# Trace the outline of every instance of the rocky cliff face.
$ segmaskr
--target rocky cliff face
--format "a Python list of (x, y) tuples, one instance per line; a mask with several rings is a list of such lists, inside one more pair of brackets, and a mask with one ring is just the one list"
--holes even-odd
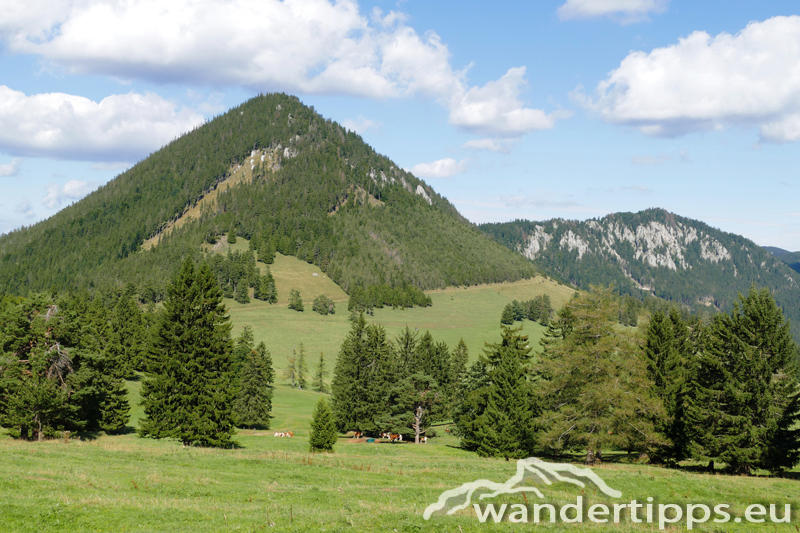
[(787, 316), (793, 319), (795, 331), (800, 333), (800, 276), (772, 254), (745, 238), (718, 230), (698, 221), (687, 219), (660, 209), (652, 209), (637, 213), (617, 213), (600, 219), (581, 222), (558, 219), (536, 222), (518, 220), (510, 223), (481, 225), (482, 231), (525, 256), (550, 275), (570, 282), (580, 288), (587, 288), (592, 284), (614, 284), (621, 292), (640, 296), (651, 295), (694, 307), (730, 308), (740, 292), (745, 293), (753, 285), (770, 288)]

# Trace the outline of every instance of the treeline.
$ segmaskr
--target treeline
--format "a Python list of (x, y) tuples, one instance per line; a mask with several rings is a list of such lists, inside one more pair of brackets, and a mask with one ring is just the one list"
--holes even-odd
[(278, 296), (275, 281), (268, 266), (265, 274), (260, 276), (256, 263), (255, 257), (252, 251), (245, 252), (233, 251), (226, 254), (212, 253), (208, 255), (207, 260), (222, 290), (224, 297), (234, 299), (239, 303), (246, 304), (250, 302), (250, 288), (253, 288), (253, 298), (276, 304)]
[(132, 285), (120, 291), (34, 295), (29, 298), (5, 298), (0, 301), (0, 422), (15, 438), (40, 440), (58, 435), (61, 431), (101, 431), (117, 433), (126, 431), (130, 409), (124, 380), (144, 378), (142, 394), (147, 416), (142, 425), (142, 435), (180, 438), (184, 443), (218, 446), (232, 445), (233, 426), (268, 427), (274, 376), (270, 354), (263, 343), (255, 345), (251, 329), (246, 327), (234, 343), (222, 302), (222, 290), (208, 263), (196, 268), (190, 258), (168, 288), (162, 311), (151, 304), (144, 311), (135, 303)]
[(602, 459), (604, 451), (619, 450), (639, 454), (655, 463), (673, 463), (690, 458), (723, 462), (731, 473), (750, 473), (754, 468), (777, 472), (794, 467), (800, 458), (800, 389), (798, 385), (798, 351), (784, 317), (768, 290), (752, 290), (727, 314), (719, 314), (708, 326), (696, 319), (685, 320), (676, 309), (668, 314), (657, 312), (650, 319), (645, 339), (617, 327), (621, 304), (607, 288), (578, 296), (565, 305), (549, 325), (539, 358), (533, 358), (526, 338), (518, 329), (504, 328), (502, 344), (492, 347), (465, 372), (458, 386), (458, 402), (453, 416), (464, 447), (483, 455), (510, 458), (583, 451), (589, 464)]
[(449, 418), (455, 397), (456, 385), (464, 372), (469, 353), (462, 340), (452, 353), (445, 343), (435, 341), (428, 331), (421, 336), (407, 328), (392, 342), (381, 325), (367, 323), (361, 313), (353, 322), (351, 331), (341, 346), (332, 381), (332, 404), (338, 430), (342, 432), (359, 431), (376, 437), (384, 432), (401, 434), (419, 441), (421, 437), (434, 435), (430, 424)]
[[(348, 293), (354, 286), (413, 286), (421, 290), (439, 287), (515, 280), (535, 275), (531, 264), (488, 239), (463, 219), (446, 199), (369, 147), (359, 136), (324, 118), (291, 96), (275, 94), (258, 96), (167, 145), (93, 193), (39, 224), (0, 237), (0, 291), (17, 296), (29, 292), (115, 286), (130, 282), (149, 300), (162, 301), (169, 281), (186, 258), (201, 260), (200, 243), (214, 240), (231, 231), (252, 241), (260, 258), (268, 263), (276, 251), (317, 265)], [(150, 250), (140, 252), (143, 241), (156, 234), (198, 201), (237, 165), (248, 164), (252, 150), (268, 149), (276, 155), (277, 171), (254, 160), (254, 181), (221, 191), (215, 205), (205, 209), (198, 219), (172, 231)], [(222, 285), (227, 291), (238, 284), (231, 282)], [(430, 203), (416, 191), (424, 191)]]
[(400, 308), (410, 308), (415, 306), (428, 307), (432, 305), (431, 297), (424, 294), (419, 288), (406, 284), (398, 286), (382, 285), (372, 285), (367, 288), (358, 285), (351, 289), (348, 305), (348, 311), (372, 313), (373, 308), (382, 308), (387, 305), (395, 309)]
[(59, 431), (102, 431), (116, 433), (124, 431), (129, 418), (129, 407), (124, 381), (148, 364), (142, 353), (157, 319), (153, 311), (142, 313), (134, 302), (129, 288), (120, 293), (97, 294), (93, 297), (86, 292), (57, 295), (34, 295), (26, 299), (5, 299), (0, 306), (0, 424), (16, 438), (38, 440), (55, 436)]
[(536, 322), (538, 321), (541, 325), (547, 326), (553, 314), (553, 310), (550, 295), (540, 295), (530, 300), (522, 302), (515, 299), (504, 307), (501, 317), (501, 324), (510, 325), (517, 321), (521, 321), (525, 319)]

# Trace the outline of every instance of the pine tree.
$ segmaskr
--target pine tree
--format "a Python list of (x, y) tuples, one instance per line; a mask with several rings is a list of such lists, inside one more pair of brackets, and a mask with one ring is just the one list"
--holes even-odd
[(296, 289), (292, 289), (290, 292), (289, 303), (288, 308), (297, 311), (302, 312), (304, 309), (303, 303), (299, 291)]
[(141, 389), (146, 418), (140, 424), (140, 434), (155, 438), (176, 438), (186, 445), (228, 447), (234, 444), (232, 437), (234, 431), (231, 412), (234, 397), (231, 372), (232, 366), (230, 329), (217, 280), (206, 263), (196, 269), (191, 259), (187, 259), (168, 288), (164, 309), (151, 349), (152, 368)]
[(235, 244), (237, 241), (237, 236), (236, 227), (232, 225), (229, 231), (227, 238), (228, 243), (231, 244)]
[(338, 438), (334, 416), (325, 397), (321, 397), (316, 404), (312, 417), (311, 430), (309, 441), (311, 452), (333, 452), (333, 448)]
[(752, 287), (747, 297), (741, 296), (730, 315), (717, 315), (709, 329), (707, 345), (698, 369), (698, 401), (693, 407), (693, 414), (703, 431), (700, 437), (704, 456), (725, 462), (733, 473), (748, 473), (754, 468), (763, 468), (774, 472), (793, 467), (800, 458), (800, 403), (794, 356), (795, 347), (786, 321), (767, 288), (759, 291)]
[(324, 353), (320, 351), (320, 356), (319, 360), (312, 383), (312, 387), (314, 391), (321, 393), (328, 393), (329, 391), (326, 383), (325, 382), (325, 378), (328, 374), (328, 372), (325, 368)]
[(233, 410), (234, 419), (239, 427), (253, 427), (257, 426), (263, 429), (269, 428), (272, 403), (274, 372), (272, 368), (271, 357), (263, 342), (246, 356), (240, 371), (240, 384)]

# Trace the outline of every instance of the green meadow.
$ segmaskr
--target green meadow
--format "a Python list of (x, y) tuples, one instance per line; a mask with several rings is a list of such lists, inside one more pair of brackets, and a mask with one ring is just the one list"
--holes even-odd
[[(277, 371), (285, 366), (287, 357), (302, 342), (306, 351), (309, 370), (313, 370), (320, 353), (325, 353), (327, 369), (331, 372), (340, 346), (350, 329), (347, 307), (348, 296), (315, 266), (291, 257), (277, 254), (274, 264), (270, 266), (278, 292), (278, 303), (270, 304), (254, 299), (248, 304), (240, 304), (231, 299), (225, 299), (234, 327), (235, 336), (245, 324), (253, 327), (256, 342), (264, 341), (271, 353)], [(382, 324), (391, 338), (395, 337), (407, 326), (422, 333), (429, 330), (437, 342), (444, 341), (452, 350), (463, 337), (473, 359), (482, 351), (485, 342), (500, 342), (500, 317), (504, 306), (515, 299), (522, 301), (544, 294), (549, 294), (556, 310), (576, 292), (545, 277), (537, 277), (516, 282), (466, 287), (455, 287), (427, 292), (433, 300), (433, 307), (394, 310), (390, 308), (377, 309), (368, 321)], [(311, 310), (313, 299), (325, 293), (337, 303), (335, 315), (321, 316)], [(537, 323), (525, 320), (522, 326), (536, 348), (545, 328)], [(288, 295), (293, 288), (299, 290), (306, 311), (298, 312), (288, 308)], [(232, 249), (247, 250), (247, 241), (240, 238)], [(267, 266), (259, 262), (258, 266), (263, 270)]]
[[(606, 532), (659, 531), (656, 524), (624, 522), (617, 525), (480, 523), (471, 509), (425, 521), (421, 514), (444, 491), (481, 478), (503, 483), (515, 473), (516, 463), (482, 458), (458, 448), (458, 440), (438, 428), (438, 435), (423, 446), (409, 443), (371, 443), (341, 436), (333, 454), (308, 454), (308, 438), (312, 410), (320, 394), (291, 389), (279, 380), (273, 401), (271, 430), (240, 430), (236, 436), (238, 446), (231, 450), (185, 447), (176, 441), (139, 438), (133, 431), (121, 436), (85, 435), (39, 443), (15, 441), (0, 431), (0, 532), (80, 531), (109, 532), (347, 531), (432, 532), (527, 531), (535, 527), (555, 532), (583, 530)], [(548, 502), (557, 506), (573, 502), (580, 494), (590, 503), (622, 503), (654, 497), (657, 504), (730, 504), (732, 516), (743, 516), (747, 505), (776, 503), (793, 505), (792, 524), (709, 523), (695, 526), (695, 530), (712, 532), (799, 531), (800, 470), (796, 469), (785, 478), (724, 476), (705, 473), (699, 466), (670, 469), (638, 464), (633, 456), (609, 454), (606, 462), (592, 469), (611, 487), (622, 492), (621, 500), (609, 499), (591, 485), (581, 488), (565, 483), (539, 486)], [(280, 254), (272, 267), (281, 300), (272, 306), (255, 300), (245, 306), (226, 299), (236, 334), (246, 323), (253, 326), (257, 342), (263, 339), (272, 353), (278, 377), (292, 348), (304, 342), (311, 371), (321, 350), (325, 353), (331, 373), (342, 340), (349, 330), (346, 295), (314, 266)], [(406, 326), (429, 331), (452, 348), (463, 337), (474, 359), (487, 342), (500, 340), (499, 316), (504, 305), (514, 299), (525, 300), (548, 293), (558, 309), (574, 292), (543, 277), (512, 283), (431, 291), (432, 308), (400, 310), (380, 309), (370, 319), (383, 325), (392, 337)], [(337, 302), (337, 314), (324, 317), (310, 311), (313, 298), (325, 292)], [(130, 381), (128, 387), (132, 408), (131, 431), (143, 415), (139, 400), (141, 381)], [(291, 288), (299, 289), (307, 309), (301, 313), (287, 309), (288, 293)], [(532, 504), (540, 501), (520, 493), (493, 499), (498, 504)], [(526, 321), (523, 326), (534, 346), (544, 328)], [(276, 430), (294, 431), (295, 438), (274, 438)], [(685, 529), (685, 521), (667, 528), (671, 532)]]
[[(574, 531), (578, 527), (601, 532), (659, 531), (656, 524), (632, 524), (629, 519), (619, 525), (593, 525), (480, 523), (471, 509), (450, 516), (436, 515), (426, 522), (421, 514), (444, 491), (481, 478), (503, 482), (515, 473), (515, 462), (481, 458), (459, 449), (457, 440), (442, 433), (425, 445), (370, 443), (341, 436), (333, 454), (307, 453), (310, 414), (319, 394), (277, 387), (271, 431), (240, 430), (236, 437), (241, 447), (231, 450), (185, 447), (177, 442), (139, 438), (134, 434), (31, 443), (0, 436), (0, 494), (0, 530), (14, 532), (78, 531), (107, 532), (346, 531), (433, 532), (528, 531), (535, 526), (553, 532)], [(781, 503), (797, 507), (800, 494), (800, 471), (793, 472), (795, 479), (721, 476), (633, 464), (620, 455), (621, 462), (606, 463), (593, 469), (609, 486), (622, 492), (621, 500), (608, 499), (590, 484), (583, 489), (564, 483), (541, 487), (547, 502), (558, 506), (573, 502), (582, 494), (589, 503), (643, 501), (652, 496), (656, 501), (680, 505), (728, 503), (733, 516), (744, 516), (744, 509), (752, 503)], [(791, 524), (750, 525), (733, 523), (696, 525), (694, 530), (726, 532), (795, 531), (799, 516), (793, 515)], [(535, 504), (535, 496), (516, 494), (495, 499), (497, 504)], [(273, 429), (291, 429), (296, 438), (273, 438)], [(131, 401), (138, 400), (138, 383), (131, 382)]]

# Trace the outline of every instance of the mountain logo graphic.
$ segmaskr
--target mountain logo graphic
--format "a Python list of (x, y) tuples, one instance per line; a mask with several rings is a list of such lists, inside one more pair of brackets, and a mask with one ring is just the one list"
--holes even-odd
[(474, 497), (480, 500), (492, 498), (505, 494), (526, 493), (532, 493), (541, 498), (546, 497), (539, 489), (523, 482), (532, 479), (550, 486), (555, 482), (567, 482), (582, 488), (586, 486), (586, 482), (593, 484), (608, 497), (620, 498), (623, 493), (608, 486), (599, 476), (589, 469), (577, 467), (571, 464), (559, 463), (549, 463), (536, 458), (518, 459), (516, 474), (503, 483), (499, 483), (483, 479), (463, 484), (458, 488), (447, 490), (440, 495), (437, 501), (426, 508), (423, 514), (424, 519), (428, 520), (435, 513), (451, 515), (458, 511), (469, 507)]

